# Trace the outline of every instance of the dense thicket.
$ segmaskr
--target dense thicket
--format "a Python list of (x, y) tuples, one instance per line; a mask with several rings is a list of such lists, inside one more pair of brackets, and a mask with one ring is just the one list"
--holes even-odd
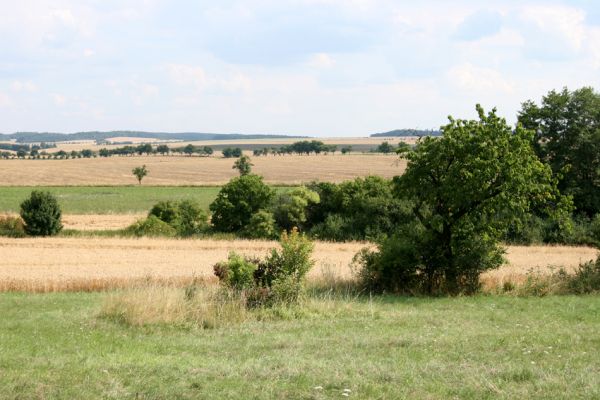
[(600, 212), (600, 95), (591, 88), (583, 88), (571, 92), (566, 88), (561, 91), (551, 91), (543, 97), (540, 106), (532, 101), (524, 102), (518, 116), (519, 122), (526, 128), (535, 131), (534, 146), (538, 155), (542, 161), (548, 164), (559, 178), (559, 188), (562, 193), (573, 196), (576, 212), (590, 217)]
[(24, 228), (26, 233), (33, 236), (49, 236), (57, 234), (62, 228), (61, 218), (62, 214), (57, 199), (51, 193), (47, 192), (34, 190), (28, 199), (23, 202), (20, 207), (20, 214), (25, 224)]

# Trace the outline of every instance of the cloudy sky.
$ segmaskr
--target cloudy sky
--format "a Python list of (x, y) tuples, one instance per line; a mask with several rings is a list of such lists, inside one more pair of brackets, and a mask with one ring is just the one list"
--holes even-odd
[(224, 0), (214, 1), (42, 0), (0, 1), (0, 132), (33, 131), (128, 130), (307, 134), (317, 136), (361, 136), (397, 128), (438, 128), (450, 114), (459, 118), (472, 118), (477, 101), (487, 108), (495, 107), (512, 123), (522, 100), (537, 99), (552, 88), (591, 86), (600, 87), (600, 2), (593, 0), (448, 1), (324, 0)]

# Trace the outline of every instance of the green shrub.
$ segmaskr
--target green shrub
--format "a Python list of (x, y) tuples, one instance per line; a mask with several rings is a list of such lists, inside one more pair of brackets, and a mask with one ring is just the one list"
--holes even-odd
[(172, 225), (176, 230), (178, 235), (186, 237), (201, 233), (208, 228), (208, 218), (206, 213), (202, 208), (199, 203), (189, 200), (184, 200), (178, 203), (178, 217)]
[(262, 177), (250, 174), (234, 178), (228, 183), (221, 188), (214, 202), (209, 206), (212, 213), (212, 222), (215, 229), (222, 232), (239, 232), (248, 224), (252, 216), (258, 211), (267, 207), (270, 203), (275, 191), (263, 182)]
[(235, 253), (231, 253), (227, 261), (218, 263), (214, 267), (214, 273), (225, 286), (244, 292), (249, 307), (261, 305), (271, 305), (279, 303), (292, 304), (297, 303), (302, 293), (304, 286), (305, 277), (312, 265), (311, 255), (313, 250), (313, 243), (295, 229), (289, 234), (283, 233), (280, 240), (281, 249), (273, 249), (265, 260), (246, 258), (240, 256)]
[(139, 237), (147, 236), (152, 237), (161, 237), (159, 236), (171, 237), (175, 236), (177, 232), (172, 226), (161, 220), (154, 215), (150, 215), (148, 218), (139, 220), (124, 230), (127, 233)]
[(62, 229), (61, 216), (61, 210), (55, 197), (50, 192), (34, 191), (30, 194), (30, 198), (25, 200), (21, 205), (21, 209), (20, 214), (25, 224), (24, 228), (26, 233), (33, 236), (51, 236), (57, 234)]
[(303, 229), (304, 225), (307, 221), (307, 206), (314, 204), (318, 204), (320, 200), (319, 194), (303, 186), (287, 192), (280, 194), (276, 200), (274, 208), (274, 215), (279, 227), (285, 230), (290, 230), (295, 227), (299, 229)]
[(325, 221), (317, 224), (310, 230), (311, 235), (319, 239), (338, 241), (343, 241), (349, 239), (348, 233), (350, 221), (338, 214), (331, 214), (326, 217)]
[(184, 200), (179, 202), (171, 201), (162, 201), (154, 205), (150, 211), (148, 216), (153, 216), (170, 225), (176, 232), (178, 236), (186, 237), (201, 233), (208, 227), (208, 218), (205, 212), (197, 202), (190, 200)]
[(272, 239), (276, 237), (276, 226), (273, 214), (264, 210), (260, 210), (254, 214), (253, 214), (248, 223), (245, 227), (243, 233), (245, 237), (256, 239)]
[(569, 293), (577, 294), (600, 293), (600, 256), (594, 261), (590, 261), (580, 265), (576, 272), (568, 278), (567, 288)]
[(164, 222), (168, 224), (173, 224), (179, 217), (179, 203), (172, 201), (160, 201), (159, 203), (155, 204), (149, 212), (149, 216), (153, 215)]
[(227, 286), (234, 289), (239, 290), (251, 289), (254, 285), (254, 274), (258, 267), (256, 264), (234, 252), (231, 252), (228, 257), (228, 261), (218, 263), (213, 267), (215, 275), (219, 278), (219, 280)]
[(26, 236), (23, 220), (19, 217), (4, 216), (6, 217), (0, 217), (0, 236), (10, 237), (15, 238), (21, 238)]

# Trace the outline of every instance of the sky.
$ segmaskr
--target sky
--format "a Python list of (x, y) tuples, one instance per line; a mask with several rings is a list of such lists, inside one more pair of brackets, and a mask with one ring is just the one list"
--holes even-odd
[(495, 107), (512, 125), (522, 102), (528, 99), (539, 101), (548, 90), (589, 86), (600, 88), (600, 2), (595, 0), (516, 1), (428, 0), (221, 0), (217, 1), (131, 0), (0, 0), (0, 132), (31, 131), (69, 132), (99, 130), (133, 130), (185, 132), (297, 134), (315, 136), (363, 136), (399, 128), (438, 129), (449, 117), (474, 119), (476, 102), (488, 109)]

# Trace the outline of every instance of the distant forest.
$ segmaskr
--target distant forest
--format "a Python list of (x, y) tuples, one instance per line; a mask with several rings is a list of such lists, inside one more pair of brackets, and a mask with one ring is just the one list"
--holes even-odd
[(132, 131), (112, 131), (106, 132), (91, 131), (66, 134), (61, 133), (19, 132), (11, 134), (0, 134), (0, 141), (4, 141), (15, 140), (19, 143), (58, 142), (70, 141), (91, 140), (100, 141), (115, 137), (126, 137), (149, 138), (164, 140), (199, 141), (200, 140), (228, 140), (251, 139), (267, 139), (290, 138), (305, 138), (305, 136), (273, 135), (263, 134), (229, 134), (197, 133), (191, 132), (175, 133)]
[(372, 134), (369, 136), (374, 137), (401, 137), (422, 136), (440, 136), (441, 132), (438, 130), (430, 130), (408, 129), (398, 129), (393, 131)]

